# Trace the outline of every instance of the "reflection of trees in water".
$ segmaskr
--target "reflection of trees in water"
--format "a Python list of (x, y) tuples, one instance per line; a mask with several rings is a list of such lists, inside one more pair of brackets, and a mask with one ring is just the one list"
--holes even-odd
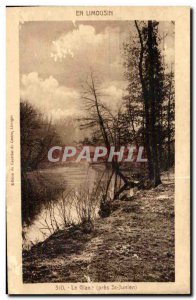
[[(23, 185), (23, 192), (26, 191), (26, 195), (23, 195), (23, 205), (27, 205), (23, 209), (23, 226), (24, 248), (28, 249), (29, 243), (32, 244), (37, 243), (41, 238), (45, 239), (52, 234), (60, 230), (71, 227), (79, 226), (82, 231), (89, 234), (94, 228), (94, 221), (98, 216), (105, 217), (106, 209), (107, 207), (107, 217), (110, 212), (110, 207), (113, 200), (114, 190), (114, 178), (112, 170), (104, 168), (95, 173), (93, 181), (89, 181), (88, 171), (86, 174), (86, 179), (79, 186), (71, 187), (67, 184), (62, 184), (62, 180), (58, 176), (58, 180), (61, 184), (52, 180), (55, 175), (41, 174), (38, 172), (31, 172)], [(33, 237), (33, 243), (29, 238), (27, 233), (32, 230)], [(41, 235), (34, 233), (34, 225)], [(32, 229), (30, 225), (33, 225)]]
[(64, 190), (60, 190), (57, 201), (50, 201), (46, 205), (39, 217), (39, 228), (43, 235), (45, 237), (52, 234), (60, 229), (66, 228), (70, 226), (75, 226), (79, 225), (83, 231), (88, 232), (92, 231), (94, 219), (98, 216), (98, 212), (100, 208), (100, 204), (103, 203), (112, 201), (112, 196), (111, 192), (112, 188), (111, 183), (111, 179), (114, 172), (109, 172), (105, 169), (103, 172), (97, 173), (93, 183), (90, 184), (88, 176), (86, 177), (86, 181), (82, 184), (77, 187), (73, 188), (69, 188), (68, 185)]
[[(27, 173), (25, 177), (22, 178), (22, 210), (24, 237), (26, 236), (25, 232), (31, 224), (36, 224), (36, 228), (42, 233), (44, 238), (61, 229), (71, 226), (79, 225), (84, 227), (84, 231), (89, 231), (92, 229), (94, 220), (98, 216), (105, 217), (110, 214), (115, 192), (117, 190), (124, 184), (116, 175), (112, 168), (107, 167), (107, 168), (102, 165), (94, 167), (89, 165), (89, 166), (86, 170), (81, 169), (85, 174), (80, 184), (76, 181), (74, 187), (73, 183), (70, 185), (67, 177), (63, 175), (70, 170), (71, 166), (67, 169), (63, 168), (61, 172), (56, 173), (54, 168), (50, 173), (45, 172), (35, 171)], [(78, 168), (77, 170), (76, 177), (78, 176)], [(69, 179), (73, 181), (73, 177)]]
[(45, 175), (47, 174), (42, 175), (37, 171), (29, 173), (23, 173), (21, 178), (22, 182), (22, 191), (21, 189), (22, 197), (22, 223), (28, 226), (31, 224), (40, 213), (43, 208), (47, 208), (50, 204), (52, 202), (56, 200), (61, 192), (65, 187), (63, 183), (59, 183), (59, 177), (57, 181), (54, 176)]

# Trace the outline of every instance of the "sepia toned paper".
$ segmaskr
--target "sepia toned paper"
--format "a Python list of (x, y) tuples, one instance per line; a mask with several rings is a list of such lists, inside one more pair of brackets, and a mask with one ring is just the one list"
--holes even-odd
[[(190, 127), (190, 8), (184, 7), (7, 7), (7, 180), (7, 260), (8, 290), (9, 294), (160, 294), (190, 294)], [(162, 56), (148, 56), (148, 50), (144, 50), (142, 69), (153, 72), (149, 65), (155, 60), (165, 71), (159, 70), (158, 79), (154, 85), (154, 94), (160, 82), (165, 86), (159, 86), (165, 93), (161, 108), (163, 112), (163, 151), (161, 160), (163, 168), (159, 171), (162, 183), (154, 186), (147, 180), (138, 178), (133, 180), (134, 187), (129, 187), (129, 194), (120, 194), (113, 200), (112, 190), (107, 189), (108, 205), (103, 213), (98, 197), (102, 197), (111, 176), (90, 170), (101, 169), (99, 163), (77, 162), (50, 162), (42, 155), (53, 146), (68, 146), (77, 148), (76, 152), (81, 150), (76, 145), (89, 146), (94, 155), (96, 146), (103, 146), (100, 119), (96, 128), (97, 115), (87, 100), (96, 104), (96, 96), (103, 101), (98, 103), (108, 136), (118, 133), (122, 141), (118, 146), (125, 146), (129, 131), (134, 136), (134, 129), (131, 117), (127, 116), (130, 126), (123, 122), (127, 108), (125, 104), (128, 98), (135, 112), (142, 94), (142, 87), (139, 75), (139, 62), (141, 53), (140, 32), (144, 40), (144, 48), (150, 49), (150, 26), (158, 26), (157, 45), (153, 45)], [(169, 168), (166, 162), (168, 117), (172, 119), (173, 124), (170, 150), (174, 157)], [(94, 190), (90, 188), (93, 181), (97, 203), (93, 213), (98, 215), (83, 222), (87, 211), (93, 212), (92, 205), (87, 207), (86, 199), (92, 199)], [(109, 170), (113, 170), (111, 184), (113, 184), (113, 172), (116, 177), (116, 186), (122, 187), (122, 178), (118, 174), (115, 163), (108, 162)], [(142, 177), (148, 163), (139, 161), (135, 166)], [(25, 119), (26, 110), (34, 108), (37, 113), (36, 119)], [(140, 147), (144, 146), (139, 125), (135, 125)], [(143, 115), (134, 112), (135, 124), (139, 124)], [(71, 217), (63, 225), (56, 213), (58, 209), (58, 216)], [(154, 126), (157, 133), (161, 114), (160, 110)], [(173, 109), (167, 110), (164, 105), (173, 100)], [(69, 207), (74, 207), (73, 216), (67, 213)], [(153, 131), (151, 127), (150, 138), (153, 144)], [(122, 137), (117, 129), (126, 131)], [(122, 120), (122, 127), (114, 123)], [(28, 148), (28, 153), (23, 150), (22, 145)], [(169, 94), (173, 83), (172, 96)], [(126, 53), (133, 55), (127, 58)], [(149, 79), (149, 94), (151, 84)]]

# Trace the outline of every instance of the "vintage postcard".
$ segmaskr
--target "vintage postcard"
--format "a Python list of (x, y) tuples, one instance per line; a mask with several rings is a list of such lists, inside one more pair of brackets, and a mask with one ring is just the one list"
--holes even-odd
[(7, 7), (7, 254), (8, 294), (15, 294), (187, 294), (191, 294), (190, 253), (190, 8), (185, 7)]

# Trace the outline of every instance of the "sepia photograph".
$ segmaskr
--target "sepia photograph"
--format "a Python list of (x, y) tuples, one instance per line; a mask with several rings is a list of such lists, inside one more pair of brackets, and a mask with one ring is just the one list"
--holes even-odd
[[(20, 117), (22, 216), (23, 230), (23, 282), (71, 282), (156, 281), (175, 281), (174, 264), (175, 249), (174, 244), (174, 154), (175, 148), (174, 125), (175, 121), (174, 60), (174, 44), (175, 26), (174, 22), (159, 22), (151, 21), (124, 21), (112, 22), (108, 21), (70, 22), (23, 22), (20, 29)], [(142, 146), (145, 150), (141, 155), (141, 163), (137, 158)], [(51, 148), (51, 159), (47, 157)], [(108, 161), (109, 155), (113, 157)]]
[[(176, 133), (176, 110), (179, 106), (176, 99), (176, 80), (180, 79), (176, 71), (176, 19), (146, 18), (114, 18), (115, 11), (112, 7), (102, 9), (74, 8), (76, 18), (72, 20), (39, 19), (24, 18), (21, 12), (18, 24), (18, 118), (10, 113), (9, 124), (11, 131), (11, 164), (18, 160), (17, 171), (20, 177), (20, 201), (19, 205), (20, 215), (20, 239), (21, 273), (22, 285), (32, 285), (36, 291), (36, 284), (55, 284), (54, 293), (101, 293), (138, 293), (138, 283), (167, 283), (176, 284), (176, 253), (176, 213), (180, 213), (176, 205), (178, 187), (175, 180), (182, 175), (176, 175), (176, 163), (180, 165), (179, 158), (176, 153), (180, 148)], [(17, 158), (14, 148), (16, 122), (19, 128)], [(17, 183), (14, 166), (10, 184), (14, 187)]]

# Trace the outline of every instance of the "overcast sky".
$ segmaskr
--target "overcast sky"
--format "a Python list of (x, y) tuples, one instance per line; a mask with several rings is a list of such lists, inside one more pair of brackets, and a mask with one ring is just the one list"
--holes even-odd
[[(26, 22), (20, 25), (20, 69), (21, 91), (21, 98), (28, 100), (43, 111), (48, 112), (48, 115), (55, 119), (70, 115), (78, 115), (82, 108), (80, 93), (81, 82), (87, 77), (91, 69), (96, 72), (98, 78), (103, 92), (106, 96), (105, 101), (110, 101), (110, 107), (116, 107), (121, 101), (126, 85), (123, 75), (124, 70), (122, 61), (123, 43), (127, 38), (130, 31), (135, 35), (135, 28), (133, 22), (123, 21), (110, 21), (78, 22), (74, 23), (70, 21), (62, 22)], [(169, 65), (174, 59), (174, 44), (173, 25), (169, 22), (160, 22), (160, 31), (165, 36), (165, 47), (166, 61)]]

